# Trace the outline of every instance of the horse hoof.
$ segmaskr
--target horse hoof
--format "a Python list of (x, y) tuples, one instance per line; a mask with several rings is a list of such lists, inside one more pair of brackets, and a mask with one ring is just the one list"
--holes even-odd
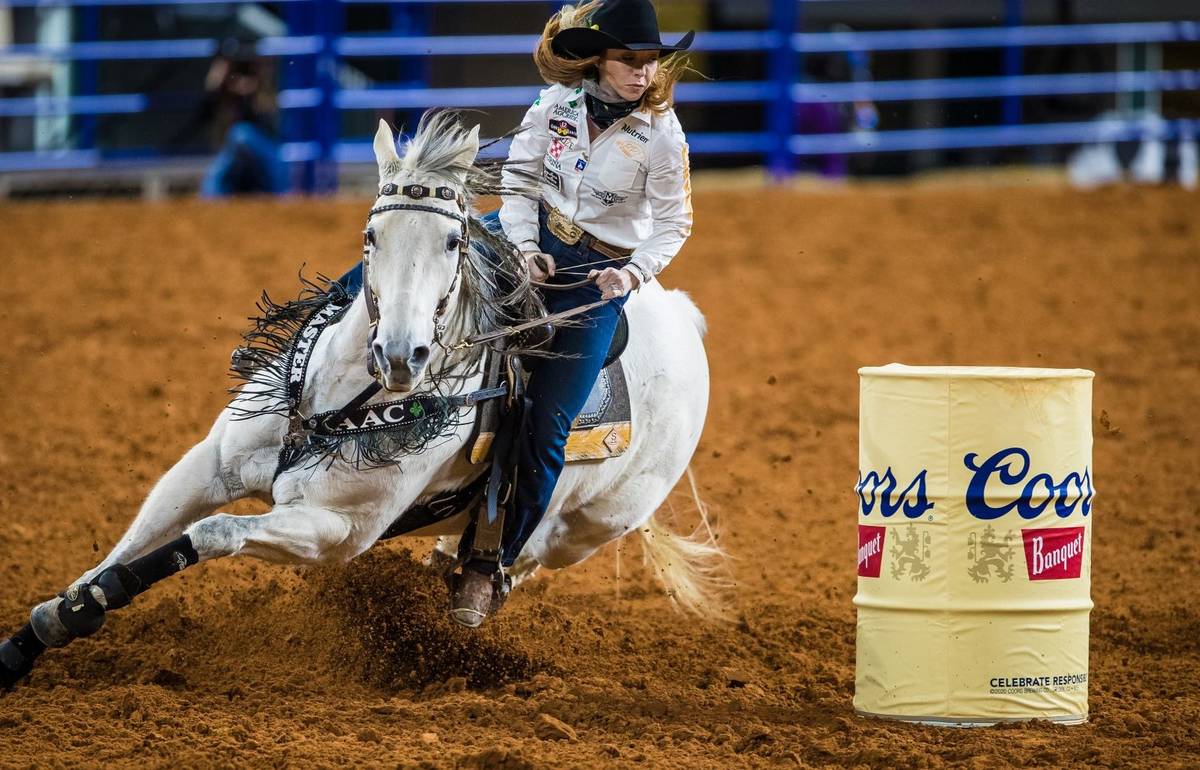
[(33, 661), (29, 660), (16, 646), (11, 639), (5, 639), (0, 644), (0, 689), (7, 691), (12, 689), (19, 682), (29, 674), (33, 666)]
[(485, 620), (492, 604), (493, 594), (493, 583), (491, 577), (470, 569), (464, 569), (463, 573), (457, 577), (453, 592), (449, 616), (452, 621), (467, 628), (478, 628)]

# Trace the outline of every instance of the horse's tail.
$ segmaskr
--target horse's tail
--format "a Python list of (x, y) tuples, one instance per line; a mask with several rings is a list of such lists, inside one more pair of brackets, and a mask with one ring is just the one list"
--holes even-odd
[(726, 574), (727, 556), (717, 543), (715, 535), (708, 522), (707, 508), (699, 497), (693, 474), (689, 466), (687, 474), (693, 496), (701, 517), (702, 525), (688, 536), (676, 534), (660, 522), (655, 514), (640, 528), (645, 562), (651, 566), (671, 600), (684, 611), (711, 618), (730, 620), (731, 614), (724, 600), (724, 592), (732, 585)]

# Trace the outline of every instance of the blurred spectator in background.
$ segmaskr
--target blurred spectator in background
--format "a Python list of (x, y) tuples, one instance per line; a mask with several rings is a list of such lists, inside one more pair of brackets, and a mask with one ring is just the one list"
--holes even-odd
[[(851, 103), (797, 102), (795, 109), (795, 127), (798, 134), (832, 134), (854, 131), (873, 132), (878, 126), (878, 114), (875, 104), (867, 99)], [(844, 53), (813, 55), (804, 58), (804, 81), (811, 83), (867, 82), (871, 80), (868, 54), (863, 51), (849, 51)], [(827, 178), (842, 178), (848, 175), (848, 156), (844, 153), (802, 158), (799, 163), (800, 170), (814, 171)], [(836, 25), (833, 31), (851, 31), (846, 25)]]
[(205, 79), (206, 96), (195, 121), (211, 130), (212, 146), (221, 148), (201, 184), (201, 196), (214, 197), (252, 193), (286, 193), (289, 188), (287, 166), (281, 161), (273, 127), (276, 111), (270, 86), (270, 71), (265, 61), (254, 54), (253, 45), (231, 39), (225, 41), (213, 61)]

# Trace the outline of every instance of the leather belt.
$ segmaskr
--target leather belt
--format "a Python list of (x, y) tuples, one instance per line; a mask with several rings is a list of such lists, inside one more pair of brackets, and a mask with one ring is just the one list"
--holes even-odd
[(568, 217), (558, 210), (542, 201), (540, 205), (546, 215), (547, 227), (554, 236), (567, 245), (574, 245), (582, 243), (584, 247), (595, 251), (614, 260), (629, 259), (634, 249), (628, 249), (609, 244), (593, 236), (582, 228), (570, 221)]

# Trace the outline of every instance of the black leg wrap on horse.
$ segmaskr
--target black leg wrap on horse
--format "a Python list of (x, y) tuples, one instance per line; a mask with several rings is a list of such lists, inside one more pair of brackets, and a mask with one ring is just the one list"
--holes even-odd
[(47, 648), (37, 637), (30, 624), (27, 624), (9, 639), (0, 642), (0, 689), (10, 689), (30, 672), (37, 657)]
[(170, 576), (198, 562), (199, 558), (188, 535), (184, 535), (179, 538), (127, 564), (128, 573), (137, 583), (130, 592), (131, 584), (121, 581), (131, 598), (142, 592), (158, 581)]
[(57, 605), (55, 614), (70, 639), (91, 636), (104, 625), (105, 617), (104, 593), (100, 588), (91, 584), (71, 586)]
[(31, 611), (31, 626), (39, 641), (49, 647), (62, 647), (75, 638), (90, 636), (103, 627), (106, 611), (127, 606), (134, 597), (156, 582), (198, 562), (199, 558), (188, 536), (184, 536), (126, 565), (115, 565), (106, 569), (89, 583), (72, 586), (60, 596), (39, 605)]
[(104, 570), (91, 582), (101, 589), (106, 599), (106, 610), (113, 610), (122, 608), (128, 605), (141, 590), (142, 583), (128, 566), (121, 564), (116, 564)]

